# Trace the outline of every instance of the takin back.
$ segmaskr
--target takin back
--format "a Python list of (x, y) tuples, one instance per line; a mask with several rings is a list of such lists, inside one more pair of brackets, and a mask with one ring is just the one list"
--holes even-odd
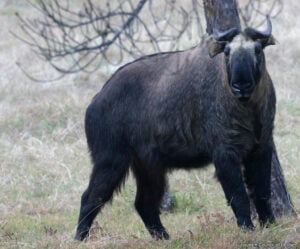
[(234, 28), (223, 32), (215, 31), (206, 41), (191, 49), (183, 51), (157, 54), (144, 57), (122, 67), (108, 80), (102, 89), (93, 99), (86, 112), (85, 121), (85, 130), (93, 167), (88, 187), (82, 196), (76, 239), (83, 240), (88, 236), (93, 220), (106, 202), (112, 199), (114, 191), (120, 189), (130, 168), (135, 176), (137, 187), (135, 207), (149, 232), (155, 239), (168, 239), (169, 235), (161, 222), (159, 208), (166, 182), (166, 174), (173, 169), (183, 169), (200, 168), (212, 162), (215, 167), (216, 175), (224, 191), (225, 196), (235, 215), (238, 226), (250, 229), (254, 228), (250, 215), (249, 199), (253, 199), (262, 226), (275, 221), (270, 205), (270, 182), (271, 160), (273, 148), (273, 131), (276, 99), (272, 82), (266, 68), (263, 48), (274, 43), (271, 21), (267, 16), (267, 27), (265, 31), (259, 31), (249, 27), (242, 31)]

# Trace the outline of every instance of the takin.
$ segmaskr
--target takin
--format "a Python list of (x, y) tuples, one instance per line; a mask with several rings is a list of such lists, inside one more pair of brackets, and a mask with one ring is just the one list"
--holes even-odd
[(166, 184), (166, 174), (175, 169), (184, 169), (201, 168), (211, 163), (215, 165), (216, 176), (221, 185), (228, 203), (232, 208), (239, 227), (250, 229), (254, 229), (250, 214), (250, 197), (254, 202), (260, 222), (263, 226), (275, 221), (270, 205), (270, 183), (271, 157), (273, 149), (273, 131), (276, 99), (272, 81), (266, 69), (265, 56), (263, 51), (266, 46), (274, 44), (271, 21), (267, 16), (267, 28), (263, 32), (252, 28), (241, 29), (233, 28), (223, 32), (216, 31), (196, 47), (183, 51), (163, 53), (146, 56), (124, 66), (117, 70), (93, 99), (86, 112), (85, 121), (85, 130), (93, 167), (88, 186), (81, 199), (81, 205), (76, 235), (76, 240), (84, 240), (88, 235), (93, 221), (104, 204), (112, 199), (115, 190), (120, 190), (130, 169), (136, 179), (137, 191), (135, 201), (135, 207), (151, 236), (157, 239), (168, 239), (169, 235), (161, 222), (159, 208)]

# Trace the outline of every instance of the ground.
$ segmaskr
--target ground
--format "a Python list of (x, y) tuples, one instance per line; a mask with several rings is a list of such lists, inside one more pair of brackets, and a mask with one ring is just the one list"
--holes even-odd
[[(22, 72), (15, 62), (19, 62), (32, 73), (41, 77), (52, 76), (46, 65), (38, 61), (28, 46), (14, 38), (10, 32), (19, 30), (14, 12), (19, 11), (26, 17), (30, 17), (34, 11), (23, 1), (1, 0), (0, 8), (0, 159), (0, 248), (213, 248), (300, 248), (300, 219), (293, 217), (284, 217), (278, 220), (278, 225), (267, 229), (257, 229), (253, 232), (243, 232), (237, 228), (230, 209), (226, 204), (223, 192), (213, 176), (213, 166), (204, 170), (191, 172), (177, 171), (170, 176), (170, 184), (175, 197), (176, 207), (172, 213), (162, 213), (162, 219), (171, 236), (170, 241), (154, 241), (149, 235), (133, 207), (135, 191), (134, 181), (130, 176), (123, 191), (115, 197), (112, 205), (107, 205), (96, 219), (90, 239), (83, 244), (73, 240), (79, 211), (80, 197), (88, 182), (91, 166), (87, 150), (83, 128), (83, 120), (85, 109), (92, 98), (115, 68), (105, 65), (92, 75), (82, 74), (72, 75), (52, 83), (38, 83), (30, 81)], [(275, 141), (289, 191), (296, 209), (300, 211), (300, 163), (300, 86), (299, 82), (300, 72), (300, 27), (300, 6), (296, 0), (283, 1), (285, 6), (279, 17), (273, 20), (274, 34), (278, 42), (276, 46), (267, 48), (266, 54), (269, 71), (274, 81), (278, 99), (275, 129)]]

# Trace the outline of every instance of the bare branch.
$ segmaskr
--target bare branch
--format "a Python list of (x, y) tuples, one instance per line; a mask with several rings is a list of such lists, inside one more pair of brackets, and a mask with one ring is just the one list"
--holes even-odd
[[(48, 62), (60, 74), (76, 73), (80, 71), (92, 72), (101, 66), (102, 62), (113, 64), (119, 64), (126, 58), (131, 57), (135, 58), (147, 53), (178, 49), (197, 44), (204, 34), (203, 27), (202, 0), (192, 0), (184, 1), (178, 0), (164, 0), (159, 2), (152, 0), (107, 0), (105, 4), (97, 5), (91, 0), (87, 0), (80, 6), (74, 1), (67, 0), (63, 1), (55, 0), (27, 0), (39, 15), (36, 19), (26, 18), (18, 14), (21, 32), (13, 33), (17, 38), (31, 46), (37, 56)], [(282, 5), (282, 0), (249, 0), (245, 5), (240, 7), (242, 19), (246, 26), (258, 16), (266, 14), (260, 4), (266, 5), (268, 13), (274, 16), (280, 12)]]
[[(265, 17), (268, 15), (273, 18), (277, 17), (279, 15), (283, 8), (283, 1), (281, 0), (248, 0), (248, 2), (242, 6), (239, 7), (240, 16), (243, 22), (246, 27), (258, 27), (264, 25), (265, 21)], [(257, 19), (261, 19), (258, 22)]]

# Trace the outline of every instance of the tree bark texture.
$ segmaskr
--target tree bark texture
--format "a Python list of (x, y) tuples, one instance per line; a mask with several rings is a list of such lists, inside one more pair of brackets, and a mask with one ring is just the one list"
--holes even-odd
[(273, 212), (276, 217), (279, 217), (283, 215), (294, 214), (296, 213), (289, 194), (287, 188), (285, 180), (279, 160), (277, 154), (275, 144), (273, 148), (274, 148), (272, 156), (271, 177), (271, 203)]
[[(221, 32), (235, 27), (237, 28), (241, 28), (237, 5), (236, 0), (203, 0), (204, 7), (206, 20), (207, 24), (207, 32), (209, 35), (213, 33), (214, 28)], [(287, 188), (285, 180), (279, 160), (277, 154), (275, 144), (273, 145), (274, 150), (272, 155), (271, 178), (271, 204), (275, 217), (279, 217), (285, 215), (294, 214), (296, 213), (294, 208), (289, 194)], [(163, 201), (162, 208), (164, 210), (172, 208), (170, 198), (171, 195), (169, 191), (169, 187), (167, 187), (165, 192), (165, 196)], [(256, 214), (253, 203), (252, 206), (252, 210), (254, 215)]]
[(206, 31), (209, 35), (213, 33), (213, 28), (214, 28), (221, 32), (226, 30), (229, 28), (241, 28), (237, 5), (235, 0), (203, 0), (205, 15), (207, 26)]

